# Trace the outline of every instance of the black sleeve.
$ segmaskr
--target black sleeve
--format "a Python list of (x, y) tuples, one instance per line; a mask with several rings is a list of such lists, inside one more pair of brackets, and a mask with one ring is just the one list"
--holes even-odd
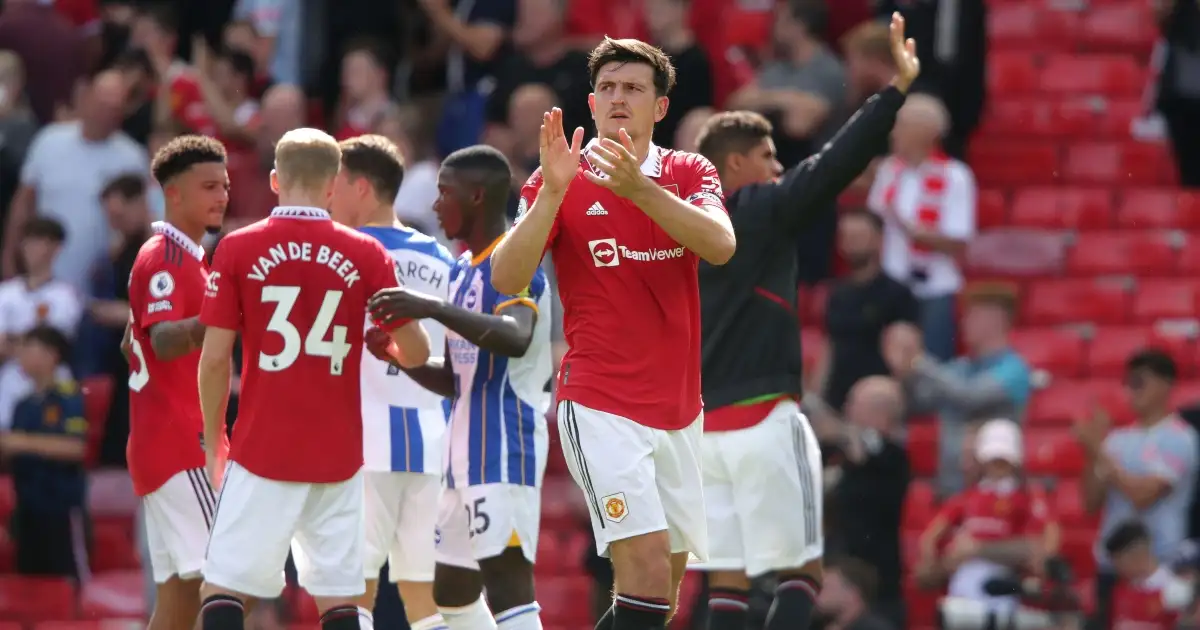
[(772, 191), (769, 205), (773, 224), (784, 226), (792, 232), (797, 232), (813, 220), (816, 213), (836, 208), (836, 200), (849, 184), (863, 172), (873, 159), (886, 149), (897, 113), (905, 100), (905, 95), (893, 87), (889, 87), (868, 100), (821, 150), (786, 172), (780, 180), (770, 187)]
[(514, 83), (513, 63), (511, 59), (503, 61), (495, 75), (496, 82), (493, 90), (488, 97), (485, 112), (485, 119), (488, 124), (507, 125), (509, 100), (517, 87)]
[(907, 287), (903, 285), (899, 285), (900, 292), (895, 316), (890, 323), (905, 322), (916, 324), (920, 323), (920, 306), (913, 292)]

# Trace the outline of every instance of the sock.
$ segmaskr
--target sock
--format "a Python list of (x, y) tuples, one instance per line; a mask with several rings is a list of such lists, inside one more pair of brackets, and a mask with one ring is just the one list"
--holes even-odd
[(482, 595), (476, 602), (467, 606), (450, 608), (451, 607), (439, 607), (440, 612), (449, 630), (497, 630), (497, 625)]
[(531, 603), (514, 607), (496, 614), (495, 618), (498, 630), (542, 630), (539, 613), (540, 607), (535, 601)]
[(821, 586), (814, 580), (804, 576), (790, 579), (779, 584), (775, 592), (775, 597), (768, 614), (764, 630), (807, 630), (810, 625), (817, 595)]
[(594, 630), (612, 630), (614, 621), (615, 611), (615, 603), (612, 607), (611, 605), (595, 626)]
[(374, 630), (373, 621), (373, 612), (361, 606), (357, 608), (358, 616), (359, 630)]
[(359, 606), (351, 605), (345, 605), (331, 608), (325, 611), (321, 616), (320, 621), (322, 630), (359, 630), (361, 619)]
[(615, 600), (613, 630), (661, 630), (665, 628), (670, 608), (669, 601), (664, 598), (640, 597), (622, 594), (617, 594)]
[(712, 588), (710, 592), (708, 602), (708, 630), (744, 630), (746, 626), (748, 610), (748, 592), (739, 589)]
[(416, 621), (410, 622), (410, 630), (449, 630), (448, 626), (440, 614), (435, 614)]
[(244, 630), (244, 605), (238, 598), (228, 595), (219, 594), (206, 598), (202, 604), (201, 613), (201, 630)]

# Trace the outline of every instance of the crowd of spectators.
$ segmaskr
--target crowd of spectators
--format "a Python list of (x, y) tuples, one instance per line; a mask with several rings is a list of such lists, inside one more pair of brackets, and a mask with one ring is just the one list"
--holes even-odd
[[(268, 182), (275, 142), (290, 128), (322, 125), (340, 138), (376, 132), (398, 143), (407, 159), (406, 177), (394, 204), (400, 220), (449, 244), (432, 214), (439, 155), (482, 140), (500, 149), (512, 161), (514, 194), (537, 165), (540, 113), (560, 105), (566, 126), (590, 128), (586, 51), (604, 35), (646, 38), (672, 55), (679, 77), (668, 114), (655, 129), (656, 144), (691, 150), (704, 119), (716, 109), (759, 110), (773, 122), (780, 161), (793, 166), (828, 141), (861, 101), (887, 84), (893, 71), (884, 16), (902, 10), (918, 45), (923, 74), (895, 124), (891, 147), (851, 188), (859, 203), (822, 213), (796, 245), (803, 283), (826, 295), (823, 319), (802, 324), (822, 329), (821, 358), (806, 371), (806, 408), (827, 450), (827, 565), (820, 605), (830, 628), (906, 628), (907, 582), (1004, 607), (1015, 600), (986, 594), (983, 583), (998, 576), (1041, 574), (1045, 560), (1061, 551), (1061, 530), (1039, 482), (1023, 475), (1022, 418), (1039, 376), (1012, 347), (1009, 334), (1021, 308), (1017, 294), (1005, 285), (968, 286), (962, 260), (976, 236), (979, 190), (964, 156), (984, 111), (986, 12), (982, 0), (897, 2), (846, 0), (422, 0), (390, 2), (303, 0), (4, 0), (0, 22), (0, 448), (18, 482), (18, 570), (87, 576), (81, 561), (84, 464), (121, 468), (128, 430), (127, 367), (117, 348), (128, 314), (126, 279), (151, 220), (163, 217), (162, 193), (149, 176), (148, 155), (178, 133), (218, 136), (228, 147), (231, 190), (226, 231), (263, 219), (275, 203)], [(1156, 576), (1184, 543), (1200, 453), (1197, 432), (1168, 406), (1177, 368), (1169, 354), (1148, 349), (1129, 357), (1123, 384), (1138, 423), (1116, 428), (1100, 406), (1075, 429), (1087, 462), (1080, 501), (1104, 515), (1096, 544), (1098, 614), (1112, 618), (1122, 583)], [(1186, 187), (1197, 185), (1200, 12), (1190, 0), (1156, 3), (1164, 20), (1157, 100)], [(912, 472), (906, 429), (920, 415), (940, 426), (934, 487), (941, 504), (912, 557), (901, 534)], [(84, 453), (87, 430), (77, 379), (107, 375), (114, 389), (94, 455)]]

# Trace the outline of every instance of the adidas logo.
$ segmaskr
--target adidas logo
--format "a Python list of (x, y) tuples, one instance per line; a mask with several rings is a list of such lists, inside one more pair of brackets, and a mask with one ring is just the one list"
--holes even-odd
[(604, 216), (608, 215), (608, 213), (599, 202), (595, 202), (586, 212), (586, 216)]

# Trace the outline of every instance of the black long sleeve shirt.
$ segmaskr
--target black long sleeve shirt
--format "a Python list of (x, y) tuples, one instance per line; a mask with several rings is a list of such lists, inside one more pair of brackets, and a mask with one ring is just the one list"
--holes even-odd
[(822, 213), (836, 207), (836, 198), (887, 146), (890, 132), (906, 96), (893, 86), (871, 97), (822, 150), (788, 171), (776, 182), (748, 185), (730, 193), (725, 199), (737, 240), (736, 255), (722, 267), (700, 262), (699, 273), (702, 322), (702, 385), (705, 407), (714, 409), (768, 394), (800, 394), (802, 361), (797, 313), (797, 257), (794, 245), (797, 234)]

